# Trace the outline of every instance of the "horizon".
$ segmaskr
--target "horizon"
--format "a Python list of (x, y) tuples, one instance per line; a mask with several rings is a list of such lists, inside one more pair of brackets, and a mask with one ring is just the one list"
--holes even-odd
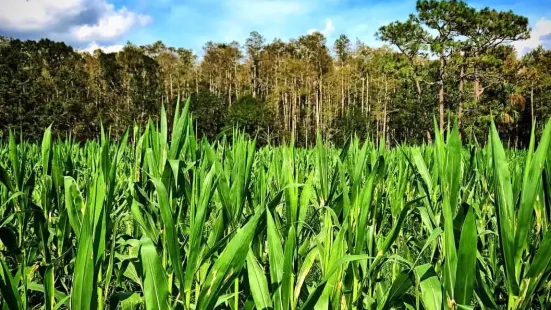
[[(236, 41), (243, 44), (251, 31), (258, 31), (269, 43), (277, 38), (286, 41), (318, 30), (327, 38), (328, 46), (341, 34), (347, 35), (353, 42), (359, 40), (372, 47), (379, 47), (385, 44), (376, 38), (375, 33), (380, 26), (396, 20), (403, 20), (415, 11), (415, 0), (370, 1), (366, 4), (356, 0), (324, 0), (313, 3), (306, 0), (291, 1), (287, 0), (217, 0), (203, 0), (192, 3), (170, 0), (153, 1), (143, 0), (133, 2), (126, 0), (64, 0), (60, 1), (46, 0), (7, 0), (0, 13), (0, 35), (18, 39), (38, 40), (44, 38), (64, 42), (79, 50), (92, 51), (99, 48), (107, 52), (120, 51), (128, 41), (137, 45), (152, 44), (158, 40), (169, 46), (191, 49), (195, 55), (202, 56), (204, 44), (210, 41), (218, 43)], [(531, 38), (513, 43), (520, 56), (540, 45), (551, 50), (551, 6), (545, 5), (544, 0), (513, 1), (480, 0), (466, 2), (476, 8), (488, 7), (504, 11), (512, 11), (528, 18), (531, 29)]]

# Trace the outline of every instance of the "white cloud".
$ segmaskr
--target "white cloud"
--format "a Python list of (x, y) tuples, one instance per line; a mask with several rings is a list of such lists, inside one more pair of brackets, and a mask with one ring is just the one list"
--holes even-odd
[(93, 53), (95, 50), (100, 49), (104, 52), (107, 53), (112, 53), (121, 51), (124, 47), (126, 45), (121, 44), (107, 45), (103, 46), (99, 45), (94, 41), (90, 43), (89, 43), (87, 47), (79, 50), (86, 52)]
[(516, 49), (521, 55), (526, 53), (533, 49), (537, 48), (540, 45), (544, 45), (545, 41), (545, 37), (551, 35), (551, 20), (546, 18), (542, 18), (537, 21), (532, 30), (530, 35), (530, 39), (514, 42), (513, 45)]
[(84, 7), (85, 0), (59, 0), (61, 1), (35, 0), (30, 1), (24, 0), (3, 0), (3, 7), (0, 11), (0, 25), (4, 28), (20, 31), (33, 31), (51, 27), (61, 19), (74, 17), (81, 13)]
[(151, 17), (131, 11), (125, 7), (117, 8), (106, 0), (1, 0), (0, 19), (0, 34), (26, 39), (36, 39), (45, 37), (56, 40), (62, 40), (79, 45), (89, 43), (93, 41), (105, 43), (120, 39), (134, 28), (146, 25), (151, 22)]
[(124, 7), (117, 11), (115, 11), (112, 5), (108, 5), (105, 15), (101, 17), (96, 24), (90, 25), (82, 25), (76, 26), (71, 29), (71, 33), (74, 38), (80, 41), (113, 40), (128, 32), (135, 26), (144, 26), (151, 22), (151, 17), (145, 15), (137, 14), (128, 10)]
[(331, 19), (327, 19), (325, 24), (325, 28), (321, 30), (316, 30), (318, 29), (314, 28), (308, 30), (308, 34), (311, 34), (317, 31), (318, 31), (327, 37), (329, 37), (335, 32), (335, 28), (332, 20)]

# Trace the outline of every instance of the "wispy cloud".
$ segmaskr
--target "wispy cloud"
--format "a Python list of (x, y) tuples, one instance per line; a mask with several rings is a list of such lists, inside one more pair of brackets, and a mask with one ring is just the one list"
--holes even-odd
[(84, 48), (78, 50), (92, 53), (96, 50), (101, 49), (103, 52), (108, 53), (112, 53), (121, 51), (124, 47), (124, 45), (123, 44), (103, 45), (99, 45), (94, 41), (90, 43)]
[(547, 48), (551, 48), (551, 19), (545, 18), (541, 18), (534, 25), (530, 35), (530, 39), (521, 41), (518, 41), (513, 44), (517, 50), (520, 54), (524, 54), (535, 48), (537, 48), (540, 44)]
[(117, 8), (106, 0), (2, 0), (0, 12), (0, 34), (22, 38), (36, 39), (46, 37), (57, 40), (63, 40), (76, 45), (86, 45), (94, 41), (107, 43), (116, 41), (138, 27), (144, 26), (152, 22), (152, 17), (147, 15), (134, 12), (124, 6)]
[(317, 28), (312, 28), (309, 30), (308, 31), (309, 34), (311, 34), (315, 32), (319, 32), (323, 34), (327, 37), (332, 36), (335, 31), (335, 28), (331, 19), (327, 19), (325, 23), (325, 28), (324, 28), (321, 30), (315, 29)]
[(72, 37), (80, 41), (88, 41), (92, 40), (97, 41), (109, 41), (117, 39), (131, 30), (134, 26), (144, 26), (150, 23), (152, 19), (150, 16), (138, 14), (130, 11), (124, 7), (117, 11), (114, 10), (112, 5), (109, 5), (109, 7), (104, 15), (100, 17), (97, 23), (91, 25), (85, 24), (72, 27), (70, 32)]

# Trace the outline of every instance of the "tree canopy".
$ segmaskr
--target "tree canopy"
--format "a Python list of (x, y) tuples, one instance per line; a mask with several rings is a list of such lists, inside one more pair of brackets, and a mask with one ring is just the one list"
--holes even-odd
[(216, 139), (218, 131), (238, 123), (249, 133), (270, 132), (275, 143), (293, 140), (300, 145), (313, 145), (317, 132), (335, 141), (342, 141), (351, 129), (362, 137), (385, 137), (391, 142), (423, 142), (433, 129), (433, 117), (442, 128), (451, 120), (457, 118), (463, 138), (484, 141), (489, 120), (494, 120), (506, 140), (519, 146), (527, 145), (526, 134), (537, 120), (547, 119), (551, 113), (548, 104), (551, 94), (551, 52), (541, 47), (521, 56), (509, 43), (529, 37), (528, 19), (509, 11), (498, 11), (491, 8), (476, 9), (461, 1), (420, 0), (408, 19), (389, 23), (376, 31), (377, 37), (390, 45), (377, 48), (370, 47), (358, 40), (354, 42), (344, 34), (331, 43), (322, 33), (316, 32), (285, 41), (278, 39), (268, 42), (259, 32), (252, 32), (242, 45), (237, 42), (206, 42), (201, 58), (188, 49), (168, 46), (161, 41), (139, 47), (129, 43), (118, 53), (106, 53), (100, 50), (90, 53), (79, 51), (63, 43), (49, 40), (29, 41), (5, 38), (0, 41), (0, 136), (6, 137), (10, 128), (22, 132), (30, 139), (38, 139), (45, 128), (53, 123), (53, 133), (84, 139), (98, 136), (101, 124), (114, 135), (120, 135), (134, 122), (142, 125), (151, 117), (155, 117), (163, 104), (170, 115), (178, 98), (192, 98), (197, 127), (208, 139)]

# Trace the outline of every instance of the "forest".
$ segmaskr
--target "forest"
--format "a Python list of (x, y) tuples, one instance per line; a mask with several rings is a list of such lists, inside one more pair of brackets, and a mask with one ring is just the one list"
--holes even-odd
[(513, 12), (473, 8), (461, 1), (418, 1), (416, 10), (409, 19), (393, 22), (372, 31), (386, 45), (374, 48), (343, 34), (331, 43), (318, 31), (285, 41), (278, 39), (268, 42), (259, 32), (252, 32), (245, 42), (206, 42), (200, 57), (189, 49), (167, 46), (161, 41), (139, 47), (129, 42), (120, 52), (106, 53), (101, 50), (88, 53), (48, 39), (33, 41), (1, 37), (0, 44), (0, 136), (6, 138), (10, 127), (32, 140), (39, 139), (44, 129), (53, 123), (53, 135), (69, 135), (79, 140), (98, 137), (101, 124), (117, 137), (132, 123), (142, 124), (158, 115), (161, 105), (172, 115), (177, 98), (192, 97), (192, 108), (200, 134), (212, 139), (237, 124), (262, 142), (281, 143), (293, 138), (297, 145), (312, 146), (317, 132), (339, 144), (354, 133), (361, 138), (386, 136), (391, 144), (429, 142), (435, 118), (441, 129), (457, 120), (462, 139), (484, 141), (490, 120), (494, 120), (500, 133), (509, 145), (525, 147), (533, 122), (541, 134), (543, 123), (551, 114), (551, 51), (541, 47), (528, 52), (515, 50), (509, 43), (529, 38), (528, 19)]

